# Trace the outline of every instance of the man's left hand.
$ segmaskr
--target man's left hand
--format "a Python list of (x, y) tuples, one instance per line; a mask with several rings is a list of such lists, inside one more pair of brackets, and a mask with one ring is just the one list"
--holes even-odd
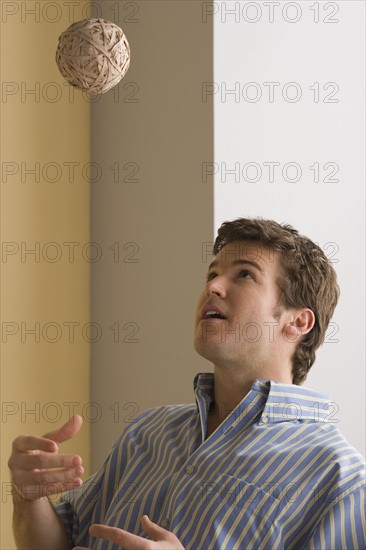
[[(92, 536), (110, 541), (124, 547), (127, 550), (185, 550), (181, 543), (173, 533), (164, 529), (150, 520), (145, 514), (141, 519), (142, 528), (152, 540), (141, 537), (128, 532), (122, 529), (95, 524), (90, 527), (89, 531)], [(80, 547), (74, 547), (73, 550), (88, 550), (88, 549)]]

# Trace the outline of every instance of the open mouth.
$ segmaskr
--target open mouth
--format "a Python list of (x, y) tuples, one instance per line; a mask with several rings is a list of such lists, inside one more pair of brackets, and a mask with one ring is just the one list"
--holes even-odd
[(223, 320), (227, 319), (226, 317), (217, 312), (213, 312), (208, 311), (204, 316), (202, 319), (202, 320), (206, 320), (219, 319)]

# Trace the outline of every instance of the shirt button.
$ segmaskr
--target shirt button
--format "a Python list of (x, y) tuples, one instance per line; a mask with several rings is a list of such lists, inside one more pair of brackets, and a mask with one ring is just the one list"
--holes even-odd
[(187, 466), (185, 469), (185, 470), (187, 474), (191, 474), (194, 470), (195, 469), (194, 466), (190, 465), (191, 466)]
[(268, 423), (268, 421), (269, 419), (267, 414), (263, 414), (261, 418), (262, 422), (264, 423)]

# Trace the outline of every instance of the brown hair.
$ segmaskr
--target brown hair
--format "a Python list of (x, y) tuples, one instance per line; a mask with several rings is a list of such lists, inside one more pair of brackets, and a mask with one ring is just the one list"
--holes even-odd
[(339, 296), (339, 288), (337, 281), (336, 272), (320, 247), (314, 243), (307, 237), (302, 235), (290, 225), (260, 218), (237, 218), (236, 220), (224, 222), (219, 229), (213, 248), (214, 256), (227, 244), (234, 241), (252, 241), (261, 243), (265, 247), (281, 252), (281, 262), (283, 274), (277, 280), (280, 291), (279, 306), (283, 308), (300, 308), (305, 307), (311, 309), (315, 316), (315, 323), (311, 331), (302, 337), (298, 344), (292, 357), (292, 369), (293, 383), (298, 385), (302, 384), (315, 360), (315, 351), (323, 343), (329, 322), (334, 312)]

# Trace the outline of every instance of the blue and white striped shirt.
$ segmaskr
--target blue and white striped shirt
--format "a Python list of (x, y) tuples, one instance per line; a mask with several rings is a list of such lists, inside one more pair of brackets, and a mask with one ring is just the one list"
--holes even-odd
[(344, 438), (335, 424), (334, 405), (327, 396), (303, 387), (257, 379), (249, 392), (213, 433), (206, 438), (207, 416), (210, 405), (214, 400), (214, 373), (200, 373), (194, 377), (195, 404), (178, 404), (151, 408), (144, 411), (123, 431), (100, 470), (85, 481), (82, 487), (64, 494), (55, 508), (65, 524), (71, 549), (75, 544), (96, 550), (117, 548), (116, 544), (92, 538), (87, 531), (91, 524), (98, 523), (119, 527), (146, 538), (140, 523), (142, 514), (148, 514), (152, 521), (174, 533), (187, 550), (366, 549), (365, 492), (365, 463), (363, 457)]

